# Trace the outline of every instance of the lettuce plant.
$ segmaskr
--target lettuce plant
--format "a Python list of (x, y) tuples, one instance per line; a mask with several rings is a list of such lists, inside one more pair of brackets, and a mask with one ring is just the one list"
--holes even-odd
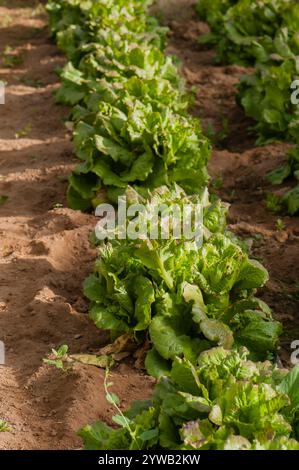
[(86, 449), (102, 450), (113, 449), (152, 449), (207, 450), (298, 450), (298, 388), (299, 370), (298, 366), (289, 372), (278, 368), (269, 362), (250, 362), (246, 349), (231, 352), (219, 347), (200, 353), (196, 366), (186, 359), (175, 358), (168, 377), (162, 377), (156, 386), (151, 401), (137, 402), (124, 414), (126, 421), (114, 417), (114, 421), (123, 425), (114, 429), (101, 422), (86, 426), (79, 433), (85, 444)]
[[(237, 63), (242, 65), (255, 64), (255, 70), (253, 74), (242, 76), (238, 89), (237, 101), (244, 109), (246, 114), (256, 121), (255, 130), (258, 137), (257, 143), (261, 144), (275, 140), (288, 140), (296, 145), (289, 153), (286, 164), (269, 174), (268, 179), (272, 184), (281, 184), (287, 177), (294, 176), (298, 180), (298, 152), (299, 134), (298, 129), (299, 107), (291, 103), (291, 85), (298, 77), (299, 36), (298, 30), (299, 16), (299, 4), (292, 0), (240, 0), (232, 4), (223, 0), (215, 16), (214, 7), (204, 1), (199, 2), (199, 13), (210, 25), (212, 32), (202, 40), (215, 44), (218, 60), (226, 62)], [(292, 215), (299, 212), (299, 187), (298, 185), (281, 197), (281, 205)]]
[[(116, 238), (100, 245), (99, 254), (94, 273), (85, 281), (85, 294), (91, 301), (90, 317), (99, 328), (111, 330), (116, 335), (128, 332), (144, 332), (148, 330), (154, 350), (148, 357), (147, 364), (148, 369), (153, 375), (152, 360), (158, 356), (162, 358), (161, 364), (164, 370), (176, 356), (185, 357), (192, 361), (196, 360), (199, 352), (218, 344), (230, 348), (236, 345), (246, 345), (255, 357), (265, 358), (270, 353), (275, 351), (281, 328), (272, 318), (269, 308), (254, 296), (256, 289), (264, 285), (268, 278), (266, 270), (256, 261), (250, 258), (225, 230), (225, 207), (218, 201), (211, 203), (205, 193), (201, 196), (188, 197), (183, 190), (177, 187), (170, 189), (166, 187), (157, 189), (146, 202), (146, 212), (151, 214), (155, 207), (170, 207), (197, 204), (193, 207), (203, 207), (202, 245), (199, 247), (194, 240), (176, 239), (172, 235), (167, 239), (162, 238), (150, 239), (150, 235), (133, 240), (128, 238), (124, 240)], [(143, 212), (138, 224), (142, 224)], [(141, 200), (135, 192), (136, 201)]]
[(279, 54), (286, 58), (299, 53), (299, 37), (298, 33), (299, 7), (295, 0), (239, 0), (234, 2), (225, 0), (213, 3), (199, 0), (197, 10), (200, 16), (207, 21), (211, 28), (211, 33), (201, 38), (201, 42), (212, 43), (216, 48), (218, 61), (236, 63), (242, 65), (249, 65), (255, 63), (268, 62), (271, 58), (271, 54)]

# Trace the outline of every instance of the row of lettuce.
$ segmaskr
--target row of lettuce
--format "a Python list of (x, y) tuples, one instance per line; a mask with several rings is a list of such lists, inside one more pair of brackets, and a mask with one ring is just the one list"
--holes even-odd
[(48, 9), (52, 33), (70, 61), (61, 72), (62, 86), (57, 95), (59, 101), (72, 106), (71, 116), (76, 154), (81, 161), (69, 179), (68, 200), (72, 208), (88, 210), (107, 200), (115, 202), (120, 195), (125, 195), (128, 202), (145, 204), (147, 214), (160, 203), (170, 207), (188, 205), (203, 208), (203, 238), (201, 246), (195, 240), (171, 238), (116, 239), (100, 243), (99, 256), (93, 273), (85, 282), (84, 291), (91, 302), (90, 317), (100, 329), (109, 330), (114, 338), (130, 333), (139, 344), (150, 338), (151, 348), (146, 357), (147, 372), (158, 379), (151, 401), (136, 401), (128, 411), (113, 418), (120, 427), (112, 428), (101, 422), (86, 426), (80, 433), (87, 449), (273, 449), (299, 449), (298, 437), (299, 371), (296, 367), (290, 372), (279, 369), (268, 360), (275, 358), (281, 326), (274, 320), (267, 305), (255, 296), (256, 290), (268, 280), (267, 272), (226, 229), (226, 205), (215, 199), (209, 199), (207, 167), (210, 147), (198, 121), (188, 115), (188, 105), (191, 100), (178, 73), (175, 60), (165, 54), (166, 32), (148, 13), (149, 0), (49, 0)]
[[(247, 115), (256, 121), (255, 130), (260, 144), (277, 140), (285, 140), (294, 144), (294, 148), (290, 150), (287, 164), (269, 174), (269, 181), (274, 184), (280, 184), (291, 175), (299, 180), (299, 102), (298, 97), (299, 79), (299, 3), (295, 0), (216, 0), (212, 2), (208, 0), (198, 0), (197, 10), (201, 18), (208, 22), (211, 29), (210, 33), (201, 38), (201, 42), (215, 46), (218, 62), (231, 63), (255, 67), (253, 74), (246, 75), (242, 78), (238, 88), (237, 100), (244, 109)], [(283, 196), (279, 205), (293, 215), (299, 212), (299, 184)], [(294, 98), (292, 103), (291, 98), (292, 94)]]

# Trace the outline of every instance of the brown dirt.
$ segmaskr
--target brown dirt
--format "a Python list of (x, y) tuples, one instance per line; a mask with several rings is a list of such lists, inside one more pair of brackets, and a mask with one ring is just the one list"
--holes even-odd
[[(78, 364), (68, 375), (43, 364), (43, 359), (52, 349), (68, 343), (71, 353), (82, 353), (96, 350), (107, 341), (107, 336), (95, 328), (88, 319), (86, 302), (82, 294), (82, 281), (92, 269), (95, 253), (89, 246), (88, 237), (96, 222), (95, 218), (66, 208), (66, 178), (75, 162), (69, 136), (63, 124), (68, 111), (55, 104), (52, 94), (58, 86), (58, 79), (54, 70), (63, 64), (64, 59), (49, 39), (46, 24), (46, 16), (33, 9), (35, 2), (9, 1), (9, 7), (0, 7), (0, 80), (7, 81), (6, 104), (0, 107), (1, 126), (0, 131), (0, 194), (10, 197), (0, 208), (0, 333), (0, 339), (6, 346), (6, 366), (0, 366), (0, 417), (9, 423), (11, 432), (0, 433), (0, 449), (67, 449), (80, 447), (82, 441), (76, 437), (76, 432), (81, 426), (98, 419), (110, 420), (114, 410), (106, 402), (103, 387), (103, 371)], [(134, 368), (124, 364), (112, 371), (114, 390), (121, 398), (124, 407), (135, 398), (148, 396), (152, 380)], [(8, 69), (1, 59), (2, 53), (8, 44), (23, 58), (23, 63)], [(57, 203), (62, 204), (62, 208), (54, 208)]]
[[(66, 208), (66, 178), (75, 163), (69, 136), (63, 124), (68, 111), (55, 103), (52, 94), (59, 84), (54, 69), (63, 64), (64, 58), (48, 38), (45, 16), (34, 9), (34, 1), (9, 1), (9, 7), (0, 6), (0, 56), (7, 44), (23, 56), (23, 64), (7, 69), (0, 57), (0, 79), (7, 81), (7, 104), (0, 107), (0, 194), (10, 197), (0, 208), (0, 264), (0, 338), (6, 345), (6, 366), (1, 366), (0, 387), (0, 418), (8, 421), (12, 431), (0, 434), (0, 449), (68, 449), (80, 447), (81, 443), (74, 433), (83, 425), (98, 419), (110, 420), (114, 410), (106, 402), (103, 389), (103, 371), (90, 366), (77, 365), (71, 373), (65, 374), (42, 364), (42, 360), (53, 347), (68, 343), (71, 353), (96, 351), (108, 338), (89, 322), (81, 287), (86, 274), (91, 271), (95, 255), (88, 242), (88, 235), (95, 225), (95, 218)], [(192, 0), (159, 0), (158, 11), (171, 28), (169, 51), (180, 57), (183, 63), (182, 70), (189, 84), (195, 86), (197, 96), (194, 114), (203, 118), (206, 126), (209, 121), (217, 131), (221, 131), (227, 117), (230, 131), (215, 148), (209, 169), (214, 179), (213, 188), (221, 186), (217, 191), (224, 200), (231, 203), (229, 221), (234, 231), (251, 242), (253, 255), (263, 260), (272, 278), (260, 294), (273, 308), (276, 316), (284, 322), (285, 332), (282, 342), (281, 357), (288, 363), (290, 341), (299, 337), (297, 269), (299, 258), (299, 226), (297, 218), (281, 217), (288, 228), (280, 232), (275, 229), (277, 217), (265, 210), (265, 195), (270, 189), (263, 176), (285, 158), (286, 145), (280, 144), (257, 147), (247, 131), (249, 122), (234, 102), (235, 86), (244, 69), (234, 66), (217, 67), (213, 63), (213, 53), (199, 46), (196, 37), (208, 28), (192, 12)], [(114, 390), (121, 398), (124, 407), (134, 399), (147, 397), (154, 382), (131, 364), (122, 364), (112, 372)], [(54, 208), (58, 202), (64, 207)]]

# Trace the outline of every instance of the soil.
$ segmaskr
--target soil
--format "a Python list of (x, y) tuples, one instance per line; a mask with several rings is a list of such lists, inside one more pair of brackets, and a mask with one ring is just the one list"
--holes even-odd
[[(110, 423), (114, 410), (106, 401), (103, 386), (104, 371), (95, 367), (77, 364), (68, 374), (42, 363), (51, 350), (67, 343), (71, 353), (95, 352), (108, 341), (107, 335), (95, 328), (87, 318), (88, 305), (82, 294), (82, 281), (92, 269), (96, 253), (89, 245), (88, 238), (96, 223), (94, 216), (80, 213), (67, 208), (65, 196), (67, 184), (67, 176), (76, 163), (68, 131), (64, 125), (69, 110), (55, 104), (53, 93), (60, 83), (55, 71), (66, 60), (49, 38), (46, 15), (35, 1), (9, 1), (0, 3), (0, 80), (6, 81), (6, 105), (0, 105), (0, 196), (8, 196), (7, 202), (0, 206), (0, 340), (4, 342), (6, 351), (5, 365), (0, 366), (0, 419), (8, 421), (10, 432), (0, 433), (0, 449), (74, 449), (82, 447), (76, 431), (85, 424), (101, 419)], [(235, 86), (245, 69), (234, 66), (215, 66), (212, 53), (198, 44), (198, 36), (207, 30), (207, 26), (199, 21), (192, 9), (193, 0), (160, 0), (156, 10), (162, 20), (170, 26), (169, 52), (177, 55), (182, 60), (182, 71), (189, 85), (196, 88), (196, 102), (192, 111), (203, 119), (206, 131), (212, 128), (218, 133), (210, 163), (211, 189), (231, 204), (229, 218), (230, 228), (250, 243), (252, 255), (261, 260), (269, 270), (271, 280), (258, 294), (271, 305), (276, 317), (284, 323), (285, 331), (281, 342), (280, 357), (285, 364), (289, 362), (291, 341), (299, 338), (298, 294), (299, 236), (299, 219), (280, 216), (286, 228), (277, 231), (277, 216), (266, 210), (265, 197), (272, 188), (263, 179), (267, 172), (285, 159), (288, 144), (274, 144), (256, 148), (253, 136), (248, 134), (249, 122), (235, 103)], [(124, 409), (133, 399), (148, 398), (154, 381), (130, 360), (112, 370), (113, 391), (119, 395)], [(12, 68), (2, 55), (9, 55), (8, 44), (18, 58)]]

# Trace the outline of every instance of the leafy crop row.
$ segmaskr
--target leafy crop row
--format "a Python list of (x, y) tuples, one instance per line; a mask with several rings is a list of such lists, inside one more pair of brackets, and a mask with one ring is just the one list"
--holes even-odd
[(86, 210), (106, 198), (113, 201), (124, 192), (129, 183), (140, 189), (169, 185), (175, 182), (189, 192), (200, 192), (207, 182), (206, 164), (209, 156), (209, 143), (203, 135), (198, 121), (186, 116), (187, 94), (182, 90), (182, 82), (170, 57), (166, 57), (163, 52), (165, 31), (157, 26), (156, 21), (146, 15), (144, 9), (146, 1), (100, 2), (73, 2), (49, 2), (52, 32), (56, 35), (58, 44), (65, 52), (71, 61), (62, 72), (63, 85), (57, 96), (60, 101), (74, 106), (72, 117), (74, 129), (74, 142), (76, 154), (82, 161), (71, 176), (68, 197), (71, 208)]
[(207, 21), (212, 31), (201, 38), (201, 42), (213, 44), (217, 48), (217, 61), (235, 63), (242, 65), (253, 65), (257, 63), (265, 63), (274, 58), (270, 56), (274, 54), (283, 58), (290, 57), (299, 53), (299, 37), (298, 33), (299, 7), (298, 3), (293, 0), (220, 0), (213, 2), (206, 0), (198, 0), (197, 10), (200, 16)]
[(58, 99), (73, 106), (72, 115), (75, 150), (82, 163), (70, 177), (69, 200), (72, 207), (85, 210), (108, 198), (114, 202), (119, 194), (126, 194), (129, 201), (146, 203), (147, 211), (163, 202), (168, 206), (199, 203), (203, 208), (203, 243), (200, 249), (194, 240), (170, 238), (166, 239), (117, 239), (100, 243), (99, 255), (94, 272), (85, 282), (85, 294), (91, 301), (90, 316), (99, 328), (111, 330), (113, 337), (130, 333), (141, 343), (148, 335), (153, 346), (146, 359), (147, 372), (159, 379), (151, 402), (136, 402), (129, 411), (114, 418), (121, 428), (113, 429), (101, 423), (86, 427), (80, 433), (87, 448), (97, 449), (184, 448), (297, 448), (296, 435), (298, 397), (294, 391), (298, 368), (290, 373), (279, 371), (268, 362), (256, 363), (248, 361), (273, 358), (281, 326), (273, 320), (268, 306), (254, 296), (257, 289), (268, 279), (267, 271), (256, 261), (250, 259), (242, 246), (226, 229), (226, 207), (218, 200), (210, 200), (206, 186), (209, 145), (201, 130), (199, 122), (186, 114), (189, 98), (172, 59), (164, 55), (165, 33), (147, 13), (148, 1), (126, 0), (109, 1), (99, 0), (51, 0), (48, 4), (52, 33), (71, 61), (62, 72), (62, 87), (58, 93)]
[[(269, 175), (269, 180), (274, 184), (280, 184), (288, 177), (292, 175), (298, 179), (299, 159), (299, 109), (297, 104), (292, 104), (291, 99), (292, 90), (291, 85), (299, 76), (298, 60), (299, 54), (299, 3), (293, 0), (241, 0), (235, 1), (221, 0), (214, 2), (199, 0), (197, 8), (198, 12), (203, 19), (207, 20), (211, 28), (211, 33), (203, 37), (200, 41), (215, 45), (219, 61), (255, 66), (254, 74), (245, 76), (241, 79), (237, 100), (243, 107), (247, 115), (253, 118), (258, 123), (255, 127), (258, 137), (258, 144), (273, 140), (288, 140), (296, 145), (289, 153), (289, 160), (285, 165)], [(294, 214), (299, 211), (299, 185), (283, 196), (282, 202), (290, 214)]]

